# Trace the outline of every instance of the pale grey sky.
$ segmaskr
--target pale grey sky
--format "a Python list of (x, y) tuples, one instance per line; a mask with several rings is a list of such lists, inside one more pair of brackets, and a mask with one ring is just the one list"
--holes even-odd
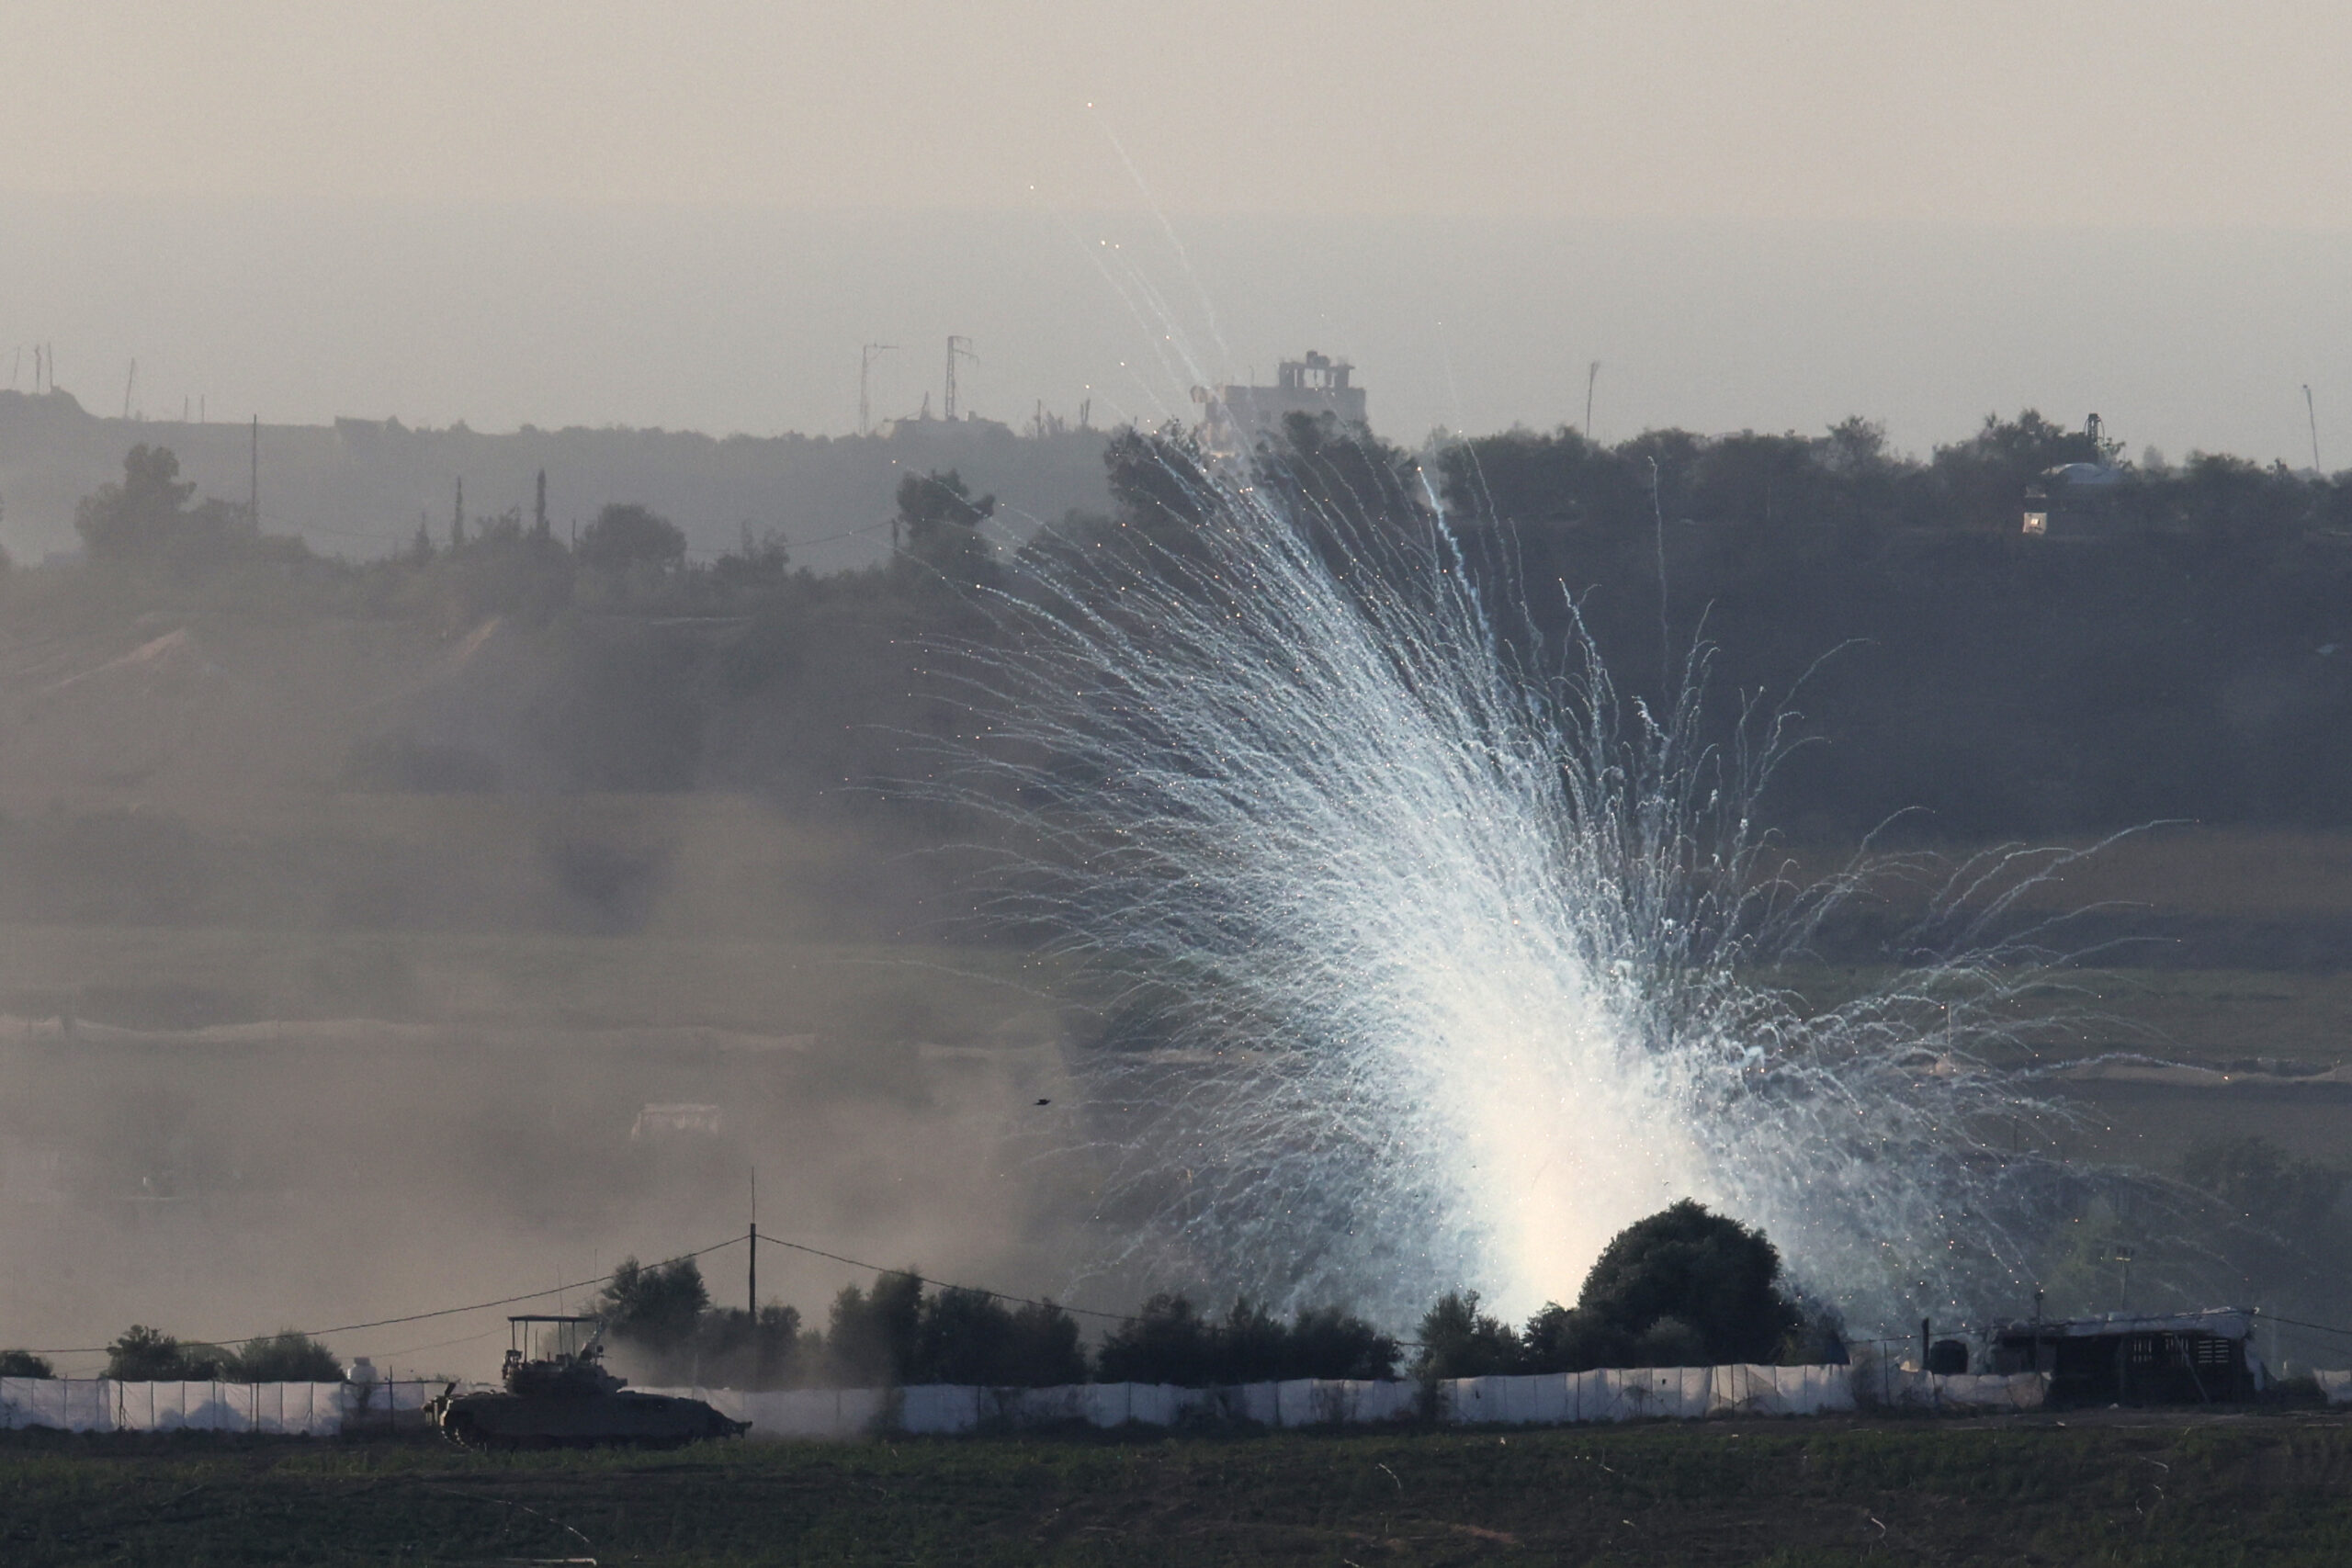
[[(903, 342), (877, 392), (886, 412), (913, 408), (949, 331), (980, 340), (974, 405), (1001, 418), (1095, 397), (1097, 413), (1180, 408), (1192, 378), (1244, 373), (1311, 345), (1357, 357), (1388, 433), (1580, 419), (1584, 365), (1602, 360), (1601, 434), (1653, 423), (1806, 428), (1851, 411), (1883, 413), (1915, 447), (2027, 401), (2070, 420), (2096, 406), (2130, 439), (2298, 457), (2301, 382), (2352, 413), (2344, 271), (2352, 223), (2352, 6), (2286, 3), (1854, 3), (957, 4), (99, 4), (11, 0), (0, 21), (0, 348), (55, 340), (64, 384), (114, 412), (132, 356), (149, 413), (176, 413), (182, 397), (277, 420), (394, 412), (411, 420), (842, 430), (854, 420), (857, 344)], [(1190, 356), (1163, 366), (1153, 344), (1167, 325)]]
[(1950, 221), (2344, 227), (2352, 222), (2352, 10), (2336, 0), (1402, 0), (1346, 4), (1268, 0), (899, 0), (889, 5), (675, 0), (622, 5), (494, 0), (361, 5), (262, 0), (13, 0), (0, 17), (9, 82), (0, 99), (0, 186), (16, 190), (933, 209), (1130, 202), (1105, 135), (1117, 137), (1169, 210), (1600, 217), (1894, 218)]

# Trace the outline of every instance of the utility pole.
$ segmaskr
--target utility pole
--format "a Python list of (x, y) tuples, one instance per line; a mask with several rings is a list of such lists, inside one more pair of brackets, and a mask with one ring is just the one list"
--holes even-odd
[(747, 1299), (752, 1328), (756, 1336), (758, 1309), (756, 1258), (758, 1236), (756, 1220), (756, 1167), (752, 1167), (751, 1172), (751, 1219), (749, 1234), (749, 1258), (747, 1285)]
[(959, 335), (950, 335), (947, 340), (944, 407), (944, 418), (952, 423), (957, 416), (957, 361), (959, 357), (977, 360), (977, 356), (969, 347), (969, 338)]
[(1595, 359), (1589, 364), (1588, 385), (1583, 434), (1588, 443), (1594, 440), (1592, 423), (1594, 390), (1600, 362)]
[(129, 364), (123, 403), (122, 419), (127, 423), (131, 415), (132, 400), (135, 384), (137, 363), (133, 357)]
[(545, 468), (537, 469), (536, 487), (536, 496), (534, 513), (534, 536), (538, 537), (548, 537), (550, 527), (547, 509), (547, 475)]
[(252, 418), (249, 459), (249, 517), (254, 527), (258, 531), (259, 524), (258, 501), (258, 419), (256, 414)]
[(864, 435), (869, 434), (871, 426), (870, 405), (870, 366), (878, 354), (896, 350), (899, 345), (878, 343), (869, 343), (863, 345), (861, 352), (858, 434)]
[(2310, 426), (2313, 469), (2315, 474), (2323, 473), (2316, 434), (2315, 409), (2311, 387), (2306, 383), (2301, 386), (2307, 406), (2307, 417)]

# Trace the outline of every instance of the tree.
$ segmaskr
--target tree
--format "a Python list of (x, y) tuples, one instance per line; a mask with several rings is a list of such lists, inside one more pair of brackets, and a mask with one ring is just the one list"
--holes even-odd
[(833, 1375), (848, 1385), (895, 1385), (904, 1382), (919, 1360), (923, 1281), (912, 1269), (880, 1275), (868, 1293), (854, 1286), (845, 1287), (833, 1302), (825, 1345)]
[(1401, 1348), (1394, 1337), (1381, 1333), (1366, 1321), (1334, 1306), (1321, 1309), (1299, 1309), (1289, 1327), (1284, 1376), (1325, 1379), (1377, 1380), (1394, 1377)]
[(175, 1337), (141, 1325), (134, 1325), (108, 1347), (108, 1360), (101, 1376), (120, 1382), (161, 1382), (208, 1381), (229, 1375), (230, 1357), (213, 1346), (180, 1343)]
[(599, 1296), (598, 1308), (613, 1338), (636, 1344), (658, 1353), (688, 1344), (695, 1334), (700, 1317), (710, 1303), (696, 1260), (687, 1258), (648, 1267), (630, 1257), (623, 1260)]
[(46, 1359), (24, 1348), (0, 1349), (0, 1377), (48, 1380), (55, 1377), (54, 1366)]
[(193, 482), (179, 480), (179, 459), (168, 448), (135, 445), (125, 457), (123, 480), (107, 484), (77, 504), (75, 527), (93, 560), (124, 559), (154, 554), (163, 547), (184, 517), (184, 509), (197, 488)]
[(1425, 1379), (1444, 1379), (1511, 1373), (1520, 1371), (1523, 1353), (1517, 1334), (1498, 1318), (1481, 1313), (1478, 1292), (1447, 1292), (1426, 1314), (1419, 1327), (1420, 1350), (1414, 1366), (1415, 1374)]
[(123, 480), (106, 484), (77, 504), (75, 526), (92, 560), (110, 563), (166, 562), (185, 570), (223, 559), (254, 534), (250, 517), (243, 510), (212, 499), (194, 507), (187, 505), (197, 487), (179, 479), (179, 460), (169, 448), (135, 445), (125, 457)]
[(326, 1347), (297, 1330), (286, 1329), (274, 1336), (261, 1337), (248, 1342), (234, 1358), (233, 1373), (238, 1381), (252, 1383), (277, 1382), (328, 1382), (344, 1381), (344, 1366)]
[(1619, 1232), (1587, 1275), (1571, 1322), (1538, 1316), (1546, 1342), (1592, 1364), (1623, 1366), (1709, 1364), (1770, 1361), (1804, 1328), (1804, 1314), (1777, 1289), (1781, 1260), (1763, 1234), (1686, 1199)]
[(706, 1311), (699, 1319), (690, 1347), (650, 1360), (653, 1373), (665, 1383), (685, 1380), (746, 1390), (767, 1390), (795, 1385), (805, 1373), (807, 1359), (798, 1311), (790, 1306), (770, 1302), (755, 1314), (739, 1307)]
[(1212, 1330), (1182, 1293), (1159, 1292), (1146, 1300), (1136, 1317), (1105, 1338), (1097, 1354), (1097, 1375), (1102, 1381), (1171, 1383), (1203, 1387), (1216, 1381), (1217, 1370)]
[(583, 569), (618, 574), (636, 569), (666, 571), (683, 563), (687, 548), (684, 535), (674, 524), (639, 503), (605, 504), (580, 536), (575, 557)]
[(930, 569), (946, 583), (962, 589), (993, 581), (998, 570), (992, 546), (978, 526), (995, 513), (997, 503), (993, 494), (974, 498), (957, 470), (904, 476), (897, 491), (897, 527), (903, 536), (906, 557)]
[(923, 1303), (910, 1381), (998, 1386), (1046, 1386), (1084, 1381), (1085, 1368), (1075, 1320), (1051, 1302), (1022, 1303), (1016, 1312), (985, 1292), (953, 1286), (928, 1297)]

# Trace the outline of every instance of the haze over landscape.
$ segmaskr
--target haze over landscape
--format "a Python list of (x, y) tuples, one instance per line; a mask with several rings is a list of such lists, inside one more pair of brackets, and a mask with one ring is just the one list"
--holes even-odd
[(266, 5), (11, 8), (12, 54), (103, 62), (93, 73), (30, 73), (0, 107), (0, 351), (54, 342), (65, 385), (96, 412), (119, 412), (128, 362), (140, 360), (137, 406), (159, 420), (200, 398), (215, 419), (321, 423), (338, 414), (490, 430), (606, 423), (763, 434), (852, 429), (860, 344), (899, 343), (876, 369), (876, 410), (908, 415), (938, 389), (944, 337), (973, 338), (967, 406), (1012, 424), (1093, 398), (1097, 423), (1185, 412), (1188, 389), (1316, 346), (1363, 366), (1384, 434), (1582, 422), (1587, 365), (1600, 360), (1596, 431), (1616, 440), (1653, 426), (1814, 431), (1856, 412), (1883, 420), (1904, 450), (1962, 438), (1992, 410), (2100, 411), (2131, 444), (2309, 460), (2301, 385), (2315, 388), (2324, 443), (2352, 400), (2344, 291), (2352, 130), (2333, 83), (2348, 25), (2333, 6), (2165, 3), (1943, 10), (1817, 3), (1752, 12), (1705, 5), (1474, 5), (1437, 13), (1333, 6), (906, 7), (882, 15), (826, 6), (420, 8), (392, 17)]
[[(0, 1429), (34, 1383), (323, 1385), (361, 1359), (440, 1391), (498, 1373), (506, 1311), (589, 1311), (639, 1384), (831, 1401), (868, 1389), (1376, 1385), (1411, 1431), (1460, 1420), (1471, 1382), (1749, 1370), (1926, 1395), (2128, 1404), (2125, 1371), (2043, 1359), (2044, 1328), (2143, 1314), (2189, 1388), (2337, 1434), (2352, 1325), (2352, 12), (2322, 4), (1235, 4), (315, 6), (24, 3), (1, 15), (0, 469)], [(1365, 1482), (1381, 1508), (1427, 1509), (1410, 1437)], [(583, 1482), (600, 1506), (668, 1471)], [(1320, 1545), (1376, 1557), (1388, 1522)], [(1217, 1513), (1222, 1470), (1170, 1517)]]

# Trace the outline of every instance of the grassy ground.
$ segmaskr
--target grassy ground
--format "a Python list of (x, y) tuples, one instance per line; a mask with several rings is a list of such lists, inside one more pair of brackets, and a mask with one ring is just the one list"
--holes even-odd
[(672, 1454), (467, 1455), (437, 1448), (18, 1436), (0, 1443), (0, 1552), (11, 1564), (469, 1562), (562, 1558), (672, 1563), (1434, 1564), (1479, 1562), (2330, 1564), (2352, 1558), (2352, 1429), (2337, 1418), (2270, 1416), (2184, 1422), (2179, 1416), (2117, 1424), (1745, 1423), (1623, 1430), (1120, 1439), (1084, 1438), (709, 1447)]

